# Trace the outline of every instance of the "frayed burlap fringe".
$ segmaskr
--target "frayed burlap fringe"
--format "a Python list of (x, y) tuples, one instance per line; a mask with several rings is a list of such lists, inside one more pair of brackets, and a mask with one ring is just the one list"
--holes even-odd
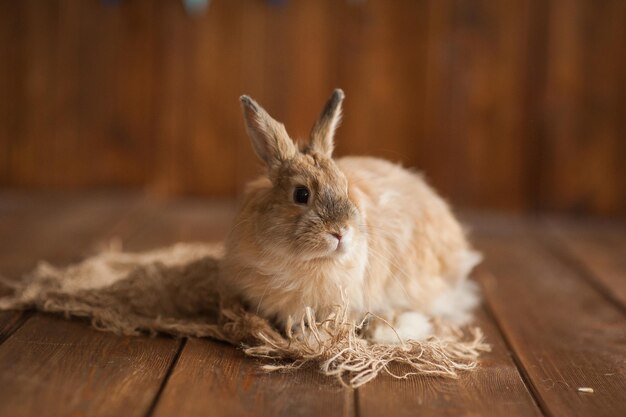
[(194, 244), (179, 244), (172, 247), (136, 254), (108, 251), (66, 268), (57, 268), (41, 262), (35, 270), (18, 282), (3, 280), (4, 284), (13, 288), (13, 295), (0, 299), (0, 310), (35, 308), (45, 311), (90, 318), (96, 328), (127, 335), (166, 333), (177, 336), (209, 337), (240, 346), (250, 356), (271, 359), (262, 367), (268, 371), (297, 368), (309, 364), (316, 364), (323, 374), (336, 377), (342, 384), (357, 388), (382, 373), (398, 378), (421, 374), (457, 377), (458, 372), (475, 368), (479, 353), (489, 349), (479, 328), (472, 328), (466, 335), (458, 328), (435, 322), (436, 334), (424, 341), (411, 341), (394, 344), (376, 344), (367, 339), (367, 325), (380, 319), (372, 315), (361, 323), (349, 321), (346, 305), (340, 306), (325, 320), (317, 322), (310, 309), (294, 333), (289, 325), (285, 331), (277, 330), (265, 319), (249, 311), (235, 300), (224, 300), (218, 286), (219, 263), (221, 248), (216, 245)]

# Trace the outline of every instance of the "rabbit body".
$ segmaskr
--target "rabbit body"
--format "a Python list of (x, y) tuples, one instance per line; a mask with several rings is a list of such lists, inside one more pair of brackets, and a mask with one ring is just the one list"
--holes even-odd
[[(228, 240), (221, 273), (227, 288), (244, 299), (251, 310), (285, 325), (290, 317), (298, 323), (309, 306), (322, 320), (337, 306), (347, 303), (350, 314), (356, 321), (369, 312), (410, 327), (405, 333), (407, 338), (423, 338), (430, 330), (429, 317), (445, 316), (460, 324), (470, 319), (469, 311), (476, 302), (475, 290), (466, 281), (467, 276), (480, 257), (468, 244), (464, 232), (447, 205), (418, 174), (384, 160), (370, 157), (348, 157), (332, 160), (332, 137), (340, 116), (339, 107), (344, 95), (336, 89), (314, 129), (309, 142), (299, 148), (289, 138), (281, 125), (272, 119), (254, 102), (246, 97), (242, 98), (247, 127), (255, 149), (268, 168), (268, 174), (249, 184)], [(376, 338), (385, 341), (394, 337), (381, 331)]]

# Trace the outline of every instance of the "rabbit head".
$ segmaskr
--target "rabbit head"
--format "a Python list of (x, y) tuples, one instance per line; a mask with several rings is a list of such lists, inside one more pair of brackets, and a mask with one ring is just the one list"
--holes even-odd
[(288, 135), (283, 125), (275, 120), (260, 106), (248, 96), (241, 96), (241, 102), (247, 131), (255, 152), (267, 168), (266, 178), (250, 183), (248, 190), (249, 201), (243, 209), (244, 221), (254, 221), (254, 238), (263, 245), (264, 252), (285, 256), (292, 260), (333, 259), (349, 253), (357, 235), (360, 222), (360, 211), (349, 188), (348, 180), (332, 159), (334, 133), (341, 119), (341, 106), (344, 96), (343, 92), (337, 88), (332, 94), (312, 130), (308, 141), (298, 146)]

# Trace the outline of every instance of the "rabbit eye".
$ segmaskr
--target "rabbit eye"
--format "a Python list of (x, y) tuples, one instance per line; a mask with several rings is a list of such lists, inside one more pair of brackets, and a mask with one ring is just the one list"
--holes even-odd
[(310, 193), (308, 189), (303, 186), (299, 186), (295, 188), (293, 195), (293, 199), (295, 203), (300, 204), (307, 204), (309, 199)]

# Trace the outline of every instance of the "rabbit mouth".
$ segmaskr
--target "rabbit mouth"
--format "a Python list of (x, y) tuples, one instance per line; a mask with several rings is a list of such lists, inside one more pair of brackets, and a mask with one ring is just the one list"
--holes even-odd
[(329, 232), (327, 236), (327, 240), (329, 243), (329, 248), (332, 255), (339, 254), (345, 254), (348, 252), (352, 242), (352, 235), (353, 233), (351, 228), (347, 227), (334, 232)]
[(344, 243), (340, 242), (337, 245), (336, 249), (334, 251), (335, 254), (342, 255), (346, 254), (349, 252), (348, 245)]
[(294, 248), (299, 255), (304, 260), (330, 260), (334, 261), (343, 258), (351, 253), (355, 242), (354, 232), (352, 226), (347, 226), (331, 231), (325, 231), (314, 236), (309, 235), (308, 239), (304, 239), (303, 246)]

